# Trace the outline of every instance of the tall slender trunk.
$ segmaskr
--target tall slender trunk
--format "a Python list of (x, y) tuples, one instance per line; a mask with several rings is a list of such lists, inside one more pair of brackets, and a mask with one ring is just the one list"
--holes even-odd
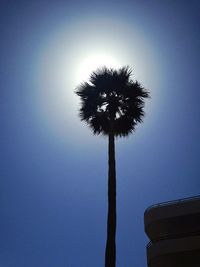
[(109, 158), (108, 162), (109, 166), (108, 177), (108, 207), (107, 228), (107, 240), (106, 244), (105, 261), (105, 267), (115, 267), (116, 265), (116, 246), (115, 242), (116, 230), (116, 179), (115, 158), (115, 143), (114, 134), (112, 130), (111, 130), (109, 134), (108, 147), (108, 154)]

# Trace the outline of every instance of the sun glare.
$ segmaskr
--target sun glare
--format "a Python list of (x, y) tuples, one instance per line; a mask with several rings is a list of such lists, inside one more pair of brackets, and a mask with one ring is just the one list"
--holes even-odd
[(82, 82), (84, 81), (88, 81), (91, 73), (99, 68), (106, 66), (106, 67), (111, 68), (118, 68), (120, 67), (120, 63), (113, 57), (110, 55), (99, 53), (94, 53), (96, 54), (89, 55), (82, 59), (79, 65), (78, 64), (77, 69), (76, 77), (75, 79), (77, 84)]
[[(73, 24), (68, 28), (64, 25), (62, 29), (57, 32), (48, 40), (47, 44), (40, 52), (38, 56), (38, 62), (36, 65), (36, 78), (37, 110), (38, 116), (44, 125), (51, 129), (52, 133), (58, 133), (59, 139), (62, 135), (62, 140), (66, 140), (67, 135), (75, 139), (77, 135), (80, 140), (79, 131), (80, 126), (82, 138), (86, 138), (83, 134), (83, 127), (80, 123), (77, 115), (78, 111), (79, 101), (74, 92), (76, 87), (83, 82), (89, 82), (90, 74), (99, 68), (104, 67), (118, 69), (126, 65), (130, 66), (133, 70), (133, 79), (137, 79), (147, 88), (155, 88), (155, 84), (158, 83), (158, 78), (160, 74), (152, 48), (141, 34), (124, 24), (118, 21), (104, 20), (105, 25), (102, 25), (102, 18), (100, 21), (96, 20), (91, 21), (87, 20)], [(95, 29), (100, 29), (98, 35)], [(118, 31), (112, 31), (117, 27)], [(85, 131), (86, 137), (89, 132)]]

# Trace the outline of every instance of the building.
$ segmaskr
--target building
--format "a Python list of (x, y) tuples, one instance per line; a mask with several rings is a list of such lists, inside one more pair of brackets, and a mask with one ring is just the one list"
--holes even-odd
[(150, 206), (144, 213), (144, 219), (145, 231), (150, 240), (149, 244), (147, 246), (147, 259), (148, 267), (200, 267), (200, 196), (190, 198), (177, 200), (158, 204)]

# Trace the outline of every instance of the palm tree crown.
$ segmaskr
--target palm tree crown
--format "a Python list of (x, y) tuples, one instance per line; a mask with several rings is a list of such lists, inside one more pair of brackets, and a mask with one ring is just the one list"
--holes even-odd
[(126, 136), (134, 131), (136, 124), (142, 122), (142, 118), (144, 117), (144, 98), (149, 98), (149, 93), (136, 81), (131, 80), (132, 71), (128, 66), (118, 69), (120, 70), (111, 69), (104, 67), (93, 72), (90, 77), (89, 82), (84, 82), (76, 89), (76, 93), (81, 99), (82, 104), (80, 110), (80, 119), (86, 121), (93, 131), (94, 134), (98, 134), (109, 135), (111, 123), (112, 121), (112, 129), (115, 136)]

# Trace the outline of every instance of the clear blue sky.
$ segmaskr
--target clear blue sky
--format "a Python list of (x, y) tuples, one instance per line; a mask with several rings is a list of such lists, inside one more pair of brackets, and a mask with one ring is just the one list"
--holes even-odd
[(79, 61), (93, 50), (93, 54), (102, 49), (108, 53), (114, 52), (116, 60), (132, 66), (135, 77), (151, 92), (152, 99), (148, 100), (144, 122), (137, 130), (135, 134), (126, 139), (121, 139), (116, 141), (118, 222), (117, 235), (117, 267), (146, 267), (145, 247), (147, 240), (144, 232), (143, 219), (144, 210), (153, 203), (200, 194), (199, 156), (200, 152), (199, 100), (200, 96), (200, 6), (199, 1), (112, 1), (68, 1), (6, 1), (2, 0), (0, 6), (0, 31), (1, 35), (0, 48), (1, 57), (0, 68), (0, 159), (0, 267), (102, 267), (104, 263), (104, 253), (106, 234), (107, 196), (107, 139), (99, 136), (93, 136), (89, 129), (77, 117), (78, 101), (74, 93), (76, 67)]

